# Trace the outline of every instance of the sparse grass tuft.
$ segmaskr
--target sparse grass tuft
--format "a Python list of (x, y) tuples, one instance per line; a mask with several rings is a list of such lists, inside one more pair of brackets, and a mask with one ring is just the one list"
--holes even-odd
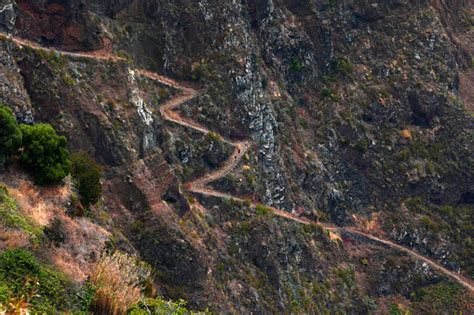
[(74, 80), (69, 74), (65, 73), (61, 76), (61, 77), (63, 81), (66, 85), (66, 86), (71, 87), (75, 85), (75, 81)]
[(216, 142), (221, 142), (222, 140), (222, 139), (219, 134), (218, 134), (214, 132), (209, 132), (207, 135), (210, 140)]

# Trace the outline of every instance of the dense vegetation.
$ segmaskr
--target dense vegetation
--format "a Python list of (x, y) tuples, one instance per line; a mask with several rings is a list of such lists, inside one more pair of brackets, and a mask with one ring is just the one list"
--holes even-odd
[(12, 154), (18, 150), (22, 143), (22, 133), (10, 109), (0, 104), (0, 170), (3, 168), (11, 154)]
[(66, 287), (68, 284), (66, 279), (60, 274), (54, 271), (50, 268), (40, 263), (30, 252), (23, 250), (8, 250), (0, 254), (0, 310), (15, 313), (21, 308), (28, 308), (34, 313), (42, 313), (51, 314), (64, 308), (68, 303)]
[(9, 157), (16, 153), (20, 153), (20, 162), (31, 172), (37, 184), (51, 184), (60, 183), (71, 171), (81, 197), (81, 203), (86, 207), (97, 202), (102, 192), (100, 183), (101, 171), (101, 167), (85, 153), (74, 154), (70, 160), (67, 148), (67, 139), (63, 136), (58, 135), (53, 127), (49, 124), (23, 125), (18, 124), (12, 112), (8, 107), (0, 106), (0, 170), (4, 167)]
[(0, 169), (2, 169), (11, 155), (17, 153), (21, 147), (20, 160), (32, 174), (35, 180), (39, 184), (45, 184), (58, 183), (71, 172), (71, 162), (69, 158), (69, 153), (66, 148), (67, 144), (67, 139), (63, 136), (59, 136), (50, 124), (23, 125), (18, 124), (12, 112), (8, 107), (0, 106)]
[[(111, 256), (105, 256), (107, 268), (112, 266), (112, 276), (108, 273), (101, 273), (108, 282), (102, 283), (94, 278), (94, 282), (87, 281), (79, 288), (75, 287), (61, 274), (38, 260), (31, 252), (21, 249), (8, 250), (0, 254), (0, 312), (15, 314), (27, 309), (31, 314), (55, 314), (62, 311), (77, 314), (85, 314), (91, 311), (96, 312), (97, 303), (104, 303), (104, 291), (111, 295), (105, 301), (110, 304), (106, 309), (115, 311), (122, 309), (120, 313), (124, 313), (128, 304), (121, 305), (128, 298), (139, 298), (143, 286), (138, 283), (127, 283), (128, 279), (121, 274), (124, 270), (113, 268), (120, 266), (130, 272), (124, 275), (137, 275), (142, 272), (143, 264), (139, 261), (122, 254), (117, 253)], [(148, 314), (206, 314), (202, 312), (197, 313), (190, 311), (186, 308), (186, 302), (182, 300), (177, 301), (167, 300), (160, 297), (156, 298), (143, 298), (129, 308), (127, 313), (135, 315)], [(138, 296), (134, 297), (135, 290)]]
[(19, 125), (23, 135), (23, 151), (21, 155), (21, 161), (31, 172), (36, 182), (40, 184), (45, 184), (56, 183), (60, 181), (70, 173), (71, 167), (71, 162), (69, 158), (69, 153), (66, 148), (67, 142), (65, 136), (58, 136), (52, 126), (47, 124), (38, 124), (33, 126), (25, 125)]
[(79, 153), (73, 155), (71, 159), (72, 163), (72, 172), (71, 172), (81, 197), (81, 203), (86, 207), (97, 202), (101, 195), (102, 190), (100, 182), (101, 174), (101, 167), (91, 158), (85, 153)]
[(82, 286), (73, 285), (65, 276), (36, 258), (32, 252), (22, 249), (16, 249), (14, 250), (6, 250), (0, 254), (0, 313), (5, 312), (8, 314), (20, 314), (21, 311), (27, 310), (32, 314), (55, 314), (62, 313), (87, 314), (90, 305), (96, 289), (94, 285), (87, 280)]

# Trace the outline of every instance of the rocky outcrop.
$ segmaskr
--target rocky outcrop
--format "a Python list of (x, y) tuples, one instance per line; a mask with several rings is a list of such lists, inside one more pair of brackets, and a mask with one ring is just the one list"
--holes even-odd
[(30, 124), (34, 122), (33, 113), (34, 109), (31, 103), (30, 97), (25, 89), (25, 85), (23, 77), (20, 74), (20, 70), (11, 52), (15, 49), (13, 45), (5, 40), (0, 43), (1, 47), (0, 52), (0, 88), (1, 92), (0, 99), (0, 103), (9, 105), (14, 111), (18, 121), (22, 123)]
[(0, 4), (0, 24), (5, 30), (10, 31), (14, 28), (16, 20), (16, 15), (13, 4), (11, 1), (7, 0), (3, 0)]
[(16, 25), (14, 33), (24, 38), (30, 39), (48, 46), (59, 47), (64, 50), (79, 51), (87, 51), (101, 49), (104, 45), (104, 40), (100, 26), (94, 19), (89, 10), (87, 4), (83, 1), (63, 1), (53, 0), (36, 2), (24, 0), (16, 1), (18, 8)]

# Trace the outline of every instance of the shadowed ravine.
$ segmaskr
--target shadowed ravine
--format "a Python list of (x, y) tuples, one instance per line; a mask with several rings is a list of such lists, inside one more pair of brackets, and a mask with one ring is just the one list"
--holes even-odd
[[(439, 272), (451, 278), (466, 288), (472, 293), (474, 289), (473, 281), (457, 273), (447, 269), (435, 261), (420, 254), (408, 248), (393, 242), (359, 230), (354, 227), (337, 227), (303, 218), (279, 209), (268, 207), (275, 215), (303, 224), (318, 224), (328, 231), (332, 231), (355, 237), (362, 240), (368, 240), (400, 251), (414, 258), (422, 261)], [(174, 111), (177, 107), (191, 100), (199, 94), (199, 92), (185, 84), (184, 84), (150, 71), (139, 69), (134, 69), (135, 73), (139, 75), (159, 82), (182, 91), (177, 96), (169, 100), (160, 107), (160, 113), (165, 120), (190, 128), (205, 134), (211, 132), (210, 130), (189, 119), (184, 118)], [(184, 189), (190, 192), (203, 195), (226, 199), (231, 199), (243, 202), (249, 202), (240, 198), (211, 189), (206, 185), (211, 182), (221, 178), (232, 172), (250, 147), (251, 143), (249, 141), (237, 142), (221, 137), (223, 141), (234, 148), (234, 152), (224, 164), (221, 168), (183, 185)], [(27, 40), (10, 36), (4, 33), (0, 33), (1, 36), (20, 46), (24, 46), (45, 51), (58, 53), (66, 56), (115, 61), (124, 60), (124, 58), (117, 56), (106, 50), (102, 50), (91, 52), (67, 52), (45, 47)], [(256, 207), (256, 204), (251, 204), (252, 207)]]

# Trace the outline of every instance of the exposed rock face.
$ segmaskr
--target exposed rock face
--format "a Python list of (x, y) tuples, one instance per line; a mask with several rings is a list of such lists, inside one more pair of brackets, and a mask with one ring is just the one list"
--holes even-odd
[(24, 87), (24, 81), (20, 74), (19, 75), (20, 70), (11, 53), (13, 46), (7, 43), (2, 43), (2, 48), (0, 51), (0, 90), (1, 88), (0, 102), (4, 104), (9, 104), (15, 113), (18, 121), (22, 123), (30, 124), (34, 122), (33, 113), (33, 109), (30, 98)]
[(94, 22), (85, 2), (80, 0), (74, 1), (62, 1), (58, 0), (38, 1), (28, 1), (18, 0), (16, 2), (19, 8), (15, 32), (19, 36), (37, 41), (46, 45), (60, 47), (65, 50), (96, 50), (103, 47), (103, 38), (101, 34), (100, 24)]
[(13, 4), (10, 0), (4, 0), (0, 2), (0, 25), (2, 25), (6, 30), (10, 31), (14, 28), (16, 20), (16, 16)]

